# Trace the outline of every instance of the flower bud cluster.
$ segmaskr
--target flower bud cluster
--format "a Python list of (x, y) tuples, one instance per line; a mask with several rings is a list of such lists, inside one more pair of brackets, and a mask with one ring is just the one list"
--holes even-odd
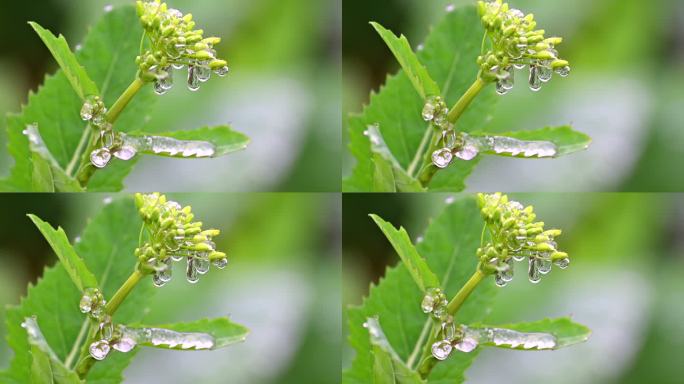
[(160, 287), (172, 279), (172, 261), (187, 260), (186, 277), (189, 283), (195, 283), (199, 280), (199, 276), (207, 273), (212, 262), (217, 268), (224, 269), (228, 261), (225, 253), (216, 250), (216, 244), (211, 240), (221, 232), (215, 229), (202, 230), (202, 222), (195, 222), (190, 206), (182, 207), (176, 201), (168, 201), (164, 195), (154, 194), (136, 194), (135, 201), (141, 217), (149, 234), (149, 241), (136, 249), (135, 253), (139, 261), (139, 269), (144, 273), (153, 274), (154, 285)]
[(203, 38), (204, 31), (200, 29), (195, 29), (195, 23), (191, 14), (184, 15), (179, 10), (170, 8), (159, 0), (137, 1), (137, 10), (141, 23), (150, 42), (150, 48), (135, 59), (140, 69), (139, 75), (143, 80), (155, 82), (155, 92), (160, 95), (165, 93), (173, 87), (173, 69), (181, 69), (187, 66), (188, 70), (187, 87), (194, 92), (199, 89), (201, 83), (209, 80), (213, 72), (220, 76), (225, 76), (229, 70), (226, 61), (218, 58), (214, 46), (220, 43), (221, 39), (217, 37)]
[(554, 71), (560, 76), (565, 77), (569, 75), (570, 69), (569, 64), (566, 60), (560, 59), (556, 46), (562, 43), (562, 38), (556, 37), (545, 38), (545, 30), (536, 29), (537, 25), (532, 14), (525, 15), (522, 11), (512, 8), (501, 0), (478, 1), (479, 11), (483, 25), (491, 43), (491, 49), (479, 57), (477, 62), (481, 69), (480, 76), (483, 80), (497, 82), (497, 93), (505, 94), (514, 87), (514, 69), (520, 69), (529, 66), (529, 86), (534, 91), (540, 90), (543, 83), (550, 81)]
[(494, 274), (497, 286), (504, 286), (513, 279), (513, 262), (528, 259), (528, 276), (531, 283), (538, 283), (542, 276), (551, 272), (552, 262), (562, 269), (568, 267), (569, 261), (567, 253), (558, 250), (555, 238), (562, 233), (558, 229), (544, 230), (544, 222), (537, 222), (532, 206), (524, 207), (519, 202), (509, 201), (507, 196), (500, 193), (494, 194), (478, 194), (478, 202), (482, 216), (491, 234), (492, 241), (477, 250), (477, 255), (480, 261), (478, 269), (487, 274)]

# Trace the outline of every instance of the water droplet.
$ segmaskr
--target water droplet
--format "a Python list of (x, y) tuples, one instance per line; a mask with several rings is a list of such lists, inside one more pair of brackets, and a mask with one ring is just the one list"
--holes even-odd
[(460, 159), (467, 161), (473, 160), (479, 153), (479, 146), (477, 142), (466, 135), (464, 135), (464, 141), (463, 146), (455, 155)]
[(94, 299), (93, 294), (90, 287), (89, 289), (86, 289), (81, 299), (79, 304), (79, 308), (82, 313), (88, 313), (91, 311)]
[(446, 148), (452, 149), (455, 147), (457, 140), (458, 136), (456, 132), (453, 130), (447, 130), (442, 132), (442, 140)]
[(158, 80), (154, 82), (154, 90), (157, 95), (163, 95), (167, 93), (168, 91), (168, 89), (163, 86), (161, 80)]
[(455, 196), (448, 196), (445, 200), (445, 204), (450, 205), (454, 203), (455, 201)]
[(504, 87), (502, 80), (500, 80), (496, 82), (496, 90), (497, 94), (502, 95), (503, 95), (507, 94), (509, 90)]
[(513, 69), (509, 67), (505, 70), (508, 72), (508, 76), (504, 77), (505, 78), (500, 79), (499, 83), (504, 90), (510, 90), (514, 88), (515, 79), (515, 75)]
[(199, 274), (206, 274), (209, 270), (210, 266), (210, 262), (208, 258), (204, 257), (196, 257), (194, 260), (194, 264), (195, 268)]
[(104, 315), (102, 320), (99, 325), (101, 335), (104, 340), (111, 340), (113, 333), (114, 330), (112, 322), (111, 316), (107, 315)]
[(552, 266), (552, 262), (550, 259), (544, 258), (541, 258), (537, 259), (537, 268), (539, 272), (543, 275), (544, 275), (548, 274), (551, 270)]
[(86, 100), (82, 107), (81, 112), (80, 110), (80, 115), (83, 121), (88, 121), (92, 119), (94, 114), (94, 109), (95, 107), (90, 100)]
[(431, 121), (434, 119), (436, 111), (436, 106), (431, 102), (433, 101), (428, 100), (425, 104), (423, 109), (422, 112), (422, 118), (427, 122)]
[(155, 287), (163, 287), (166, 283), (166, 281), (163, 281), (161, 277), (160, 276), (160, 272), (158, 272), (153, 275), (153, 283)]
[(452, 350), (452, 345), (447, 341), (443, 340), (437, 342), (432, 345), (432, 354), (436, 359), (440, 360), (444, 360), (448, 357)]
[(469, 337), (467, 334), (461, 341), (454, 345), (454, 347), (458, 350), (462, 352), (469, 353), (476, 349), (478, 346), (478, 342), (475, 338)]
[(114, 343), (112, 345), (113, 348), (118, 351), (124, 353), (130, 352), (131, 350), (135, 348), (136, 344), (137, 344), (134, 338), (130, 337), (130, 335), (125, 331), (123, 331), (121, 337)]
[(556, 72), (559, 76), (564, 77), (565, 77), (569, 76), (571, 69), (569, 66), (564, 66), (566, 67), (563, 67), (556, 69)]
[(101, 148), (93, 151), (90, 156), (91, 163), (98, 168), (104, 168), (108, 164), (111, 159), (111, 154), (109, 150), (105, 148)]
[(500, 272), (495, 275), (495, 282), (498, 287), (503, 287), (507, 285), (507, 281), (504, 280), (501, 272)]
[(540, 81), (544, 82), (548, 82), (552, 79), (553, 71), (549, 65), (542, 65), (538, 67), (538, 74)]
[(418, 45), (416, 49), (419, 52), (424, 50), (424, 43), (423, 45), (422, 43)]
[(509, 258), (506, 262), (507, 264), (507, 268), (503, 271), (500, 274), (503, 281), (508, 282), (512, 281), (514, 277), (514, 273), (513, 258)]
[(89, 352), (92, 357), (97, 360), (103, 360), (107, 356), (110, 351), (110, 347), (108, 342), (104, 340), (100, 340), (92, 343), (89, 348)]
[(113, 5), (109, 4), (104, 6), (104, 12), (107, 13), (111, 12), (113, 9)]
[(187, 81), (188, 89), (193, 92), (199, 90), (200, 86), (200, 83), (196, 73), (196, 70), (194, 66), (189, 66), (188, 69), (188, 79)]
[(77, 44), (75, 47), (75, 51), (77, 52), (81, 51), (83, 47), (82, 44)]
[(448, 13), (450, 13), (454, 11), (455, 9), (455, 5), (453, 4), (449, 4), (445, 7), (445, 11)]
[(536, 284), (540, 282), (541, 278), (541, 276), (537, 267), (537, 263), (535, 258), (531, 257), (529, 258), (528, 271), (528, 277), (530, 282), (534, 284)]
[(172, 156), (182, 155), (184, 157), (195, 157), (199, 158), (210, 157), (214, 155), (216, 149), (213, 143), (203, 141), (179, 140), (170, 137), (156, 136), (132, 136), (120, 134), (122, 142), (122, 147), (129, 146), (139, 152), (151, 153)]
[(554, 262), (556, 266), (562, 269), (566, 269), (569, 265), (570, 263), (570, 259), (568, 258), (561, 258), (563, 259), (559, 259)]
[(217, 75), (221, 77), (225, 77), (229, 72), (229, 68), (228, 66), (224, 66), (224, 67), (219, 68), (214, 71)]
[(198, 282), (199, 278), (197, 271), (194, 264), (194, 258), (190, 257), (187, 259), (186, 278), (188, 282), (193, 284)]
[(447, 321), (443, 323), (442, 324), (442, 334), (444, 338), (444, 340), (451, 341), (456, 337), (456, 328), (453, 322), (453, 319), (449, 319), (452, 321)]
[(124, 145), (116, 151), (114, 152), (114, 156), (121, 160), (127, 161), (133, 158), (137, 153), (136, 149), (133, 147), (128, 145)]
[(530, 65), (529, 85), (531, 90), (536, 92), (540, 90), (541, 88), (541, 82), (538, 73), (538, 68), (536, 65), (532, 65), (531, 67)]
[(453, 159), (453, 155), (450, 149), (445, 148), (435, 151), (432, 155), (432, 160), (434, 165), (438, 167), (443, 169), (447, 167), (451, 163)]
[(212, 71), (209, 67), (202, 65), (200, 65), (195, 67), (197, 79), (201, 82), (206, 82), (210, 80)]
[(221, 259), (217, 259), (213, 261), (213, 265), (217, 268), (220, 269), (224, 269), (227, 265), (228, 264), (228, 260), (227, 258), (223, 258)]
[[(522, 69), (525, 68), (525, 64), (523, 63), (515, 63), (517, 64), (513, 64), (514, 68), (518, 69)], [(525, 47), (524, 45), (523, 47)]]
[(424, 297), (421, 303), (421, 308), (424, 313), (430, 313), (434, 310), (435, 304), (435, 298), (432, 294), (428, 293), (424, 296)]

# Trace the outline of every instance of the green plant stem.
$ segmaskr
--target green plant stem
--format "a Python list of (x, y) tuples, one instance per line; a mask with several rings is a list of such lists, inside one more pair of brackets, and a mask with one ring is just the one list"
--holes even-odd
[(484, 279), (486, 275), (482, 272), (478, 269), (471, 277), (466, 283), (459, 291), (449, 303), (447, 307), (447, 312), (451, 315), (455, 315), (460, 308), (479, 283)]
[[(478, 76), (474, 83), (470, 87), (461, 97), (455, 105), (450, 110), (447, 116), (447, 119), (450, 123), (455, 124), (479, 93), (483, 90), (487, 83)], [(432, 179), (439, 169), (439, 168), (433, 165), (431, 159), (432, 153), (439, 149), (439, 140), (433, 140), (431, 145), (428, 150), (424, 159), (418, 179), (422, 186), (427, 188)], [(437, 137), (439, 139), (439, 135), (432, 135)]]
[[(109, 302), (105, 305), (105, 313), (108, 315), (113, 316), (121, 304), (144, 276), (137, 268), (117, 291)], [(94, 342), (98, 332), (99, 324), (97, 321), (91, 321), (89, 336), (83, 346), (76, 368), (76, 372), (80, 378), (85, 379), (89, 371), (97, 361), (89, 355), (89, 347), (92, 342)]]
[[(451, 315), (455, 317), (455, 315), (469, 296), (477, 286), (486, 276), (483, 272), (482, 272), (478, 269), (448, 304), (447, 308), (447, 312)], [(439, 324), (434, 324), (431, 334), (432, 335), (425, 346), (418, 369), (418, 372), (422, 378), (426, 379), (438, 361), (438, 360), (431, 355), (431, 345), (436, 342), (439, 335)]]
[[(145, 82), (136, 76), (136, 78), (123, 93), (107, 112), (106, 119), (109, 123), (114, 124), (115, 122), (126, 107), (145, 84)], [(81, 158), (81, 164), (78, 172), (77, 179), (82, 187), (86, 187), (90, 179), (97, 169), (90, 162), (89, 155), (96, 147), (98, 140), (97, 136), (93, 134), (93, 138)]]
[(108, 303), (106, 304), (105, 311), (109, 316), (113, 315), (124, 300), (137, 284), (144, 276), (137, 268), (136, 269), (114, 295)]

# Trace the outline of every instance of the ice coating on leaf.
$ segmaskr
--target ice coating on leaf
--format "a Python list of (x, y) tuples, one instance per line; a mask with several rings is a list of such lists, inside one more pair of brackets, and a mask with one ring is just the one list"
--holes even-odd
[(26, 128), (21, 132), (28, 138), (29, 142), (29, 147), (31, 151), (39, 155), (49, 162), (52, 166), (59, 166), (58, 162), (54, 158), (44, 142), (40, 132), (37, 124), (31, 124), (26, 126)]
[(549, 333), (530, 333), (520, 332), (513, 330), (501, 328), (470, 328), (464, 326), (465, 338), (471, 338), (475, 340), (480, 344), (490, 343), (496, 346), (500, 346), (514, 348), (545, 350), (553, 349), (557, 346), (557, 341), (555, 336)]
[(536, 157), (540, 158), (549, 157), (554, 157), (557, 153), (557, 148), (555, 144), (549, 141), (526, 141), (504, 136), (472, 136), (464, 134), (465, 145), (475, 147), (479, 152), (488, 151), (498, 154), (509, 154), (513, 156)]
[(132, 341), (136, 344), (167, 348), (189, 350), (205, 350), (212, 349), (215, 344), (215, 340), (213, 336), (207, 333), (185, 332), (177, 332), (172, 330), (160, 328), (132, 328), (124, 327), (123, 333), (128, 344)]
[[(38, 325), (37, 321), (35, 317), (28, 317), (21, 323), (21, 327), (25, 329), (28, 335), (30, 342), (38, 346), (43, 350), (52, 352)], [(57, 358), (54, 355), (50, 357)]]
[(214, 144), (206, 141), (178, 140), (173, 138), (160, 136), (134, 136), (121, 134), (122, 148), (126, 148), (129, 153), (133, 152), (137, 153), (142, 152), (170, 156), (177, 156), (197, 158), (206, 158), (211, 157), (216, 153), (216, 148)]

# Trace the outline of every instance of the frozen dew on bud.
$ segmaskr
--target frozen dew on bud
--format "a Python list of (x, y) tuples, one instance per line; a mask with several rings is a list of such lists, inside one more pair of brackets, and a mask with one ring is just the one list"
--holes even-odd
[(195, 67), (195, 68), (197, 79), (201, 82), (206, 82), (210, 80), (212, 71), (211, 70), (208, 66), (203, 65), (199, 65)]
[(570, 263), (570, 259), (566, 257), (567, 258), (562, 258), (555, 261), (554, 264), (558, 267), (562, 269), (566, 269), (569, 265)]
[(194, 266), (197, 272), (198, 273), (202, 275), (208, 273), (210, 268), (210, 262), (208, 258), (199, 256), (194, 259)]
[(213, 261), (213, 265), (217, 268), (219, 269), (223, 269), (227, 266), (228, 262), (228, 259), (226, 258), (221, 258)]
[(557, 68), (556, 71), (557, 74), (562, 77), (566, 77), (569, 76), (571, 70), (569, 66), (565, 66), (563, 67)]
[(551, 272), (552, 266), (552, 262), (550, 259), (546, 258), (538, 258), (537, 261), (537, 268), (539, 272), (543, 275), (545, 275)]
[(421, 308), (424, 313), (430, 313), (434, 310), (435, 302), (436, 298), (432, 295), (430, 294), (426, 294), (423, 299), (421, 303)]
[(531, 283), (536, 284), (540, 282), (541, 280), (541, 275), (537, 264), (537, 260), (535, 258), (531, 258), (529, 259), (528, 270), (528, 278)]
[(540, 90), (542, 85), (537, 66), (531, 66), (530, 68), (529, 81), (529, 86), (531, 90), (535, 92)]
[(538, 67), (538, 74), (539, 80), (545, 83), (550, 81), (552, 79), (553, 71), (550, 66), (550, 63), (546, 64), (543, 64)]
[(436, 359), (441, 360), (445, 360), (450, 354), (452, 350), (452, 346), (450, 342), (445, 340), (441, 340), (434, 343), (431, 348), (432, 354)]
[(90, 160), (93, 165), (98, 168), (105, 168), (110, 161), (112, 157), (110, 151), (106, 148), (100, 148), (93, 151), (90, 156)]
[(198, 282), (199, 279), (198, 272), (195, 266), (194, 258), (190, 257), (187, 259), (186, 274), (186, 280), (190, 283), (194, 284)]
[(89, 352), (91, 356), (95, 359), (100, 361), (105, 359), (105, 357), (110, 353), (110, 347), (109, 343), (105, 340), (99, 340), (92, 343), (89, 347)]
[(229, 67), (227, 66), (223, 66), (218, 68), (214, 71), (219, 77), (225, 77), (229, 72)]
[(432, 154), (432, 160), (433, 164), (439, 168), (443, 169), (449, 166), (453, 159), (453, 155), (451, 150), (447, 148), (443, 148), (436, 151)]
[(200, 86), (200, 81), (197, 75), (196, 67), (192, 66), (189, 66), (188, 70), (188, 74), (187, 85), (189, 90), (194, 92), (195, 91), (199, 90)]

